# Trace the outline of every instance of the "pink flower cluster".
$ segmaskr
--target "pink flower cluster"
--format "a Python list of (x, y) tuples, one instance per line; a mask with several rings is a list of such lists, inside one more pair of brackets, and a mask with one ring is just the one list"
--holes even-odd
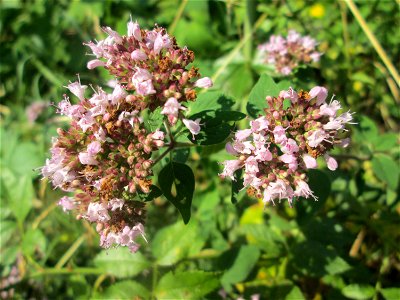
[[(339, 101), (332, 99), (328, 104), (325, 100), (328, 92), (324, 87), (316, 86), (308, 92), (303, 91), (297, 92), (291, 88), (286, 91), (281, 91), (278, 97), (266, 97), (268, 106), (265, 110), (265, 115), (251, 121), (249, 129), (240, 130), (236, 132), (233, 142), (226, 145), (227, 152), (235, 156), (236, 160), (228, 160), (224, 162), (224, 168), (220, 176), (224, 178), (229, 176), (233, 181), (236, 170), (244, 169), (243, 183), (249, 194), (255, 195), (266, 203), (276, 200), (287, 199), (290, 205), (295, 197), (313, 198), (318, 200), (307, 183), (307, 170), (317, 168), (318, 164), (317, 157), (323, 157), (329, 169), (334, 171), (338, 166), (336, 160), (327, 153), (336, 145), (347, 147), (350, 139), (342, 137), (346, 134), (346, 124), (351, 124), (353, 114), (346, 112), (339, 115), (338, 112), (341, 108)], [(284, 100), (290, 101), (290, 107), (284, 108)]]
[(116, 78), (111, 92), (107, 92), (99, 87), (93, 90), (93, 94), (86, 98), (88, 86), (82, 85), (79, 81), (71, 83), (66, 87), (77, 99), (77, 104), (73, 104), (67, 96), (58, 104), (58, 113), (70, 118), (70, 126), (68, 130), (58, 129), (58, 137), (53, 139), (50, 158), (42, 169), (42, 175), (51, 180), (54, 187), (70, 192), (74, 192), (74, 197), (62, 197), (58, 203), (66, 212), (75, 210), (78, 219), (84, 219), (97, 224), (96, 228), (100, 235), (100, 245), (106, 249), (114, 245), (126, 246), (132, 251), (136, 251), (139, 245), (134, 240), (139, 235), (144, 237), (144, 202), (133, 200), (138, 193), (150, 193), (153, 162), (151, 158), (153, 152), (164, 146), (164, 132), (158, 129), (153, 132), (148, 132), (143, 125), (142, 112), (146, 109), (153, 111), (158, 107), (162, 108), (161, 114), (165, 115), (170, 124), (175, 125), (179, 119), (195, 136), (200, 130), (199, 120), (194, 121), (185, 119), (181, 113), (187, 109), (181, 103), (196, 98), (195, 88), (212, 86), (209, 78), (200, 78), (196, 67), (186, 71), (186, 66), (193, 61), (194, 53), (186, 48), (180, 49), (173, 38), (169, 37), (163, 28), (156, 28), (152, 31), (140, 30), (138, 23), (128, 22), (128, 36), (122, 36), (108, 27), (103, 30), (109, 35), (105, 40), (87, 44), (97, 58), (88, 63), (89, 68), (103, 66)]
[(106, 39), (96, 43), (90, 42), (86, 44), (97, 58), (88, 62), (88, 68), (103, 67), (116, 77), (126, 90), (134, 92), (127, 97), (127, 102), (139, 111), (148, 108), (152, 111), (159, 107), (163, 107), (162, 114), (166, 115), (172, 127), (180, 118), (194, 136), (200, 131), (199, 122), (185, 119), (181, 113), (187, 109), (180, 103), (196, 99), (196, 88), (208, 88), (212, 86), (211, 78), (205, 77), (201, 78), (197, 68), (187, 66), (194, 61), (194, 53), (186, 48), (180, 48), (173, 37), (169, 36), (164, 28), (157, 27), (152, 30), (140, 30), (139, 23), (130, 21), (128, 25), (128, 36), (122, 36), (108, 27), (102, 29), (109, 35)]
[(317, 42), (309, 36), (302, 37), (299, 33), (294, 30), (290, 30), (286, 39), (281, 36), (272, 35), (267, 43), (259, 45), (258, 48), (266, 62), (275, 66), (277, 72), (283, 75), (289, 75), (295, 67), (302, 63), (307, 64), (311, 62), (317, 62), (322, 54), (316, 50)]

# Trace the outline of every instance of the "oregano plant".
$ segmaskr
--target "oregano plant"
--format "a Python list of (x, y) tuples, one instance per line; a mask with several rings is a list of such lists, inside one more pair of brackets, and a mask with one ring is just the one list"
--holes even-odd
[[(57, 129), (58, 137), (54, 138), (50, 157), (42, 169), (43, 176), (50, 179), (54, 187), (74, 194), (60, 198), (59, 204), (66, 212), (73, 211), (79, 219), (84, 219), (96, 225), (102, 247), (126, 246), (134, 253), (140, 246), (135, 239), (139, 236), (146, 240), (144, 223), (146, 219), (145, 203), (162, 195), (178, 209), (185, 224), (189, 223), (196, 178), (190, 165), (169, 159), (157, 175), (153, 173), (153, 167), (168, 155), (172, 156), (182, 149), (194, 146), (198, 147), (223, 143), (234, 133), (236, 122), (246, 118), (246, 114), (231, 109), (235, 102), (216, 90), (198, 94), (201, 89), (213, 87), (211, 79), (200, 75), (199, 69), (191, 65), (194, 61), (194, 53), (186, 47), (180, 47), (164, 28), (156, 26), (153, 30), (141, 29), (138, 23), (130, 21), (127, 26), (127, 35), (121, 35), (107, 26), (103, 28), (108, 38), (99, 41), (86, 43), (95, 57), (86, 64), (89, 69), (104, 68), (112, 75), (111, 89), (81, 83), (80, 78), (66, 87), (75, 99), (71, 101), (67, 94), (57, 106), (57, 112), (70, 118), (69, 129)], [(352, 119), (351, 113), (347, 112), (339, 115), (340, 103), (333, 99), (327, 104), (327, 88), (317, 86), (309, 91), (296, 91), (291, 88), (282, 90), (270, 77), (263, 75), (250, 93), (247, 106), (249, 115), (254, 118), (250, 123), (250, 128), (236, 131), (233, 141), (226, 144), (226, 151), (237, 158), (220, 163), (225, 165), (220, 176), (232, 178), (232, 201), (236, 202), (236, 194), (245, 187), (249, 195), (263, 200), (265, 204), (287, 198), (291, 206), (294, 199), (300, 197), (318, 199), (307, 183), (307, 170), (317, 168), (317, 157), (324, 157), (330, 170), (336, 169), (337, 163), (327, 152), (337, 145), (348, 146), (348, 140), (345, 136), (346, 126)], [(302, 45), (315, 44), (313, 40), (302, 38)], [(292, 31), (288, 39), (300, 38)]]

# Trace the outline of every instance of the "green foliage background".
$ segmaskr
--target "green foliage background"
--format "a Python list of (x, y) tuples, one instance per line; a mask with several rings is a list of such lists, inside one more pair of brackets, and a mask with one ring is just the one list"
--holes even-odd
[[(221, 288), (231, 300), (258, 294), (263, 299), (400, 299), (399, 162), (399, 88), (344, 1), (340, 2), (292, 0), (288, 1), (177, 1), (173, 0), (99, 1), (29, 1), (7, 0), (1, 2), (0, 32), (1, 162), (1, 253), (1, 282), (8, 277), (13, 267), (18, 269), (18, 281), (2, 290), (14, 289), (14, 298), (93, 299), (221, 299)], [(69, 80), (74, 81), (78, 72), (83, 83), (104, 84), (110, 79), (104, 71), (87, 71), (84, 41), (103, 38), (100, 25), (107, 25), (124, 34), (130, 14), (144, 28), (150, 28), (156, 23), (172, 30), (179, 44), (195, 51), (195, 63), (203, 75), (215, 78), (215, 87), (231, 99), (236, 110), (245, 113), (251, 90), (261, 75), (270, 71), (256, 60), (256, 46), (266, 41), (271, 34), (286, 34), (289, 28), (317, 38), (323, 55), (318, 65), (299, 69), (291, 79), (275, 78), (281, 88), (308, 89), (315, 85), (324, 85), (348, 108), (356, 112), (357, 125), (352, 126), (352, 147), (335, 153), (340, 161), (340, 168), (333, 173), (322, 169), (310, 173), (311, 185), (319, 197), (319, 202), (301, 200), (292, 209), (285, 203), (263, 209), (263, 204), (241, 193), (235, 196), (238, 204), (231, 204), (231, 183), (216, 176), (221, 169), (218, 163), (227, 158), (223, 144), (176, 151), (172, 158), (176, 163), (185, 162), (194, 170), (196, 185), (190, 222), (185, 226), (177, 209), (162, 196), (148, 204), (147, 236), (149, 243), (144, 242), (139, 252), (133, 255), (125, 249), (101, 250), (98, 245), (98, 236), (90, 225), (62, 212), (56, 205), (61, 194), (40, 178), (37, 168), (43, 165), (57, 127), (66, 126), (66, 121), (57, 116), (53, 107), (46, 108), (35, 122), (28, 122), (26, 108), (35, 102), (59, 102)], [(399, 67), (400, 18), (398, 1), (356, 1), (362, 15), (392, 61)], [(237, 123), (241, 128), (248, 120)]]

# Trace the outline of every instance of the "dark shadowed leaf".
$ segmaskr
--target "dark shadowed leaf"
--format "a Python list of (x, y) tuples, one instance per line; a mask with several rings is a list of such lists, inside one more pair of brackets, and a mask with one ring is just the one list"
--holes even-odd
[(242, 191), (243, 187), (243, 179), (241, 175), (242, 173), (242, 169), (235, 171), (234, 176), (234, 180), (232, 180), (231, 193), (231, 201), (234, 205), (235, 204), (238, 202), (238, 195), (241, 189)]
[(255, 265), (260, 255), (260, 251), (258, 247), (250, 245), (245, 245), (240, 248), (238, 255), (237, 255), (233, 264), (224, 274), (221, 279), (221, 282), (225, 289), (230, 289), (230, 285), (233, 284), (244, 281), (247, 277)]
[(379, 179), (386, 183), (391, 190), (396, 190), (399, 182), (399, 165), (390, 156), (383, 154), (375, 154), (372, 160), (372, 167), (374, 172)]
[(184, 223), (187, 224), (189, 222), (191, 214), (191, 206), (192, 200), (195, 184), (194, 176), (193, 172), (189, 166), (176, 162), (170, 162), (163, 168), (159, 174), (158, 180), (162, 191), (165, 197), (178, 209), (182, 216)]
[(162, 191), (156, 186), (155, 185), (151, 185), (150, 188), (150, 192), (148, 193), (147, 194), (140, 191), (139, 190), (137, 194), (142, 201), (151, 201), (158, 197), (159, 197), (162, 195)]

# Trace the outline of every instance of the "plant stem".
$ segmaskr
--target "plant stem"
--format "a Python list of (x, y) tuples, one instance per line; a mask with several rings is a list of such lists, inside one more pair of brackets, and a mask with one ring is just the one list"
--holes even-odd
[(153, 269), (152, 276), (152, 286), (151, 295), (151, 299), (156, 299), (154, 294), (157, 283), (158, 277), (158, 267), (156, 263), (154, 263), (152, 269)]
[(241, 49), (246, 43), (248, 39), (250, 39), (252, 35), (264, 21), (267, 15), (264, 12), (258, 19), (250, 33), (246, 34), (240, 42), (230, 53), (223, 63), (214, 74), (212, 77), (214, 83), (217, 79), (223, 72), (230, 63)]
[[(176, 142), (173, 147), (174, 149), (178, 148), (182, 148), (193, 147), (198, 146), (197, 144), (189, 143), (180, 142)], [(164, 145), (170, 147), (170, 144), (166, 144)]]
[(82, 236), (76, 240), (73, 244), (65, 253), (60, 259), (55, 266), (55, 269), (61, 269), (68, 261), (73, 255), (76, 251), (82, 244), (85, 240), (85, 238), (86, 237)]
[(167, 151), (165, 151), (153, 162), (153, 166), (155, 165), (165, 157), (173, 148), (170, 147), (170, 146), (165, 150)]
[(83, 267), (81, 268), (77, 267), (79, 268), (60, 268), (62, 269), (49, 268), (43, 269), (28, 276), (30, 278), (45, 276), (50, 275), (71, 275), (78, 274), (89, 275), (104, 274), (104, 270), (103, 270), (96, 268), (87, 268)]
[(41, 221), (45, 219), (50, 213), (50, 212), (56, 208), (57, 204), (56, 201), (49, 206), (33, 221), (32, 225), (32, 229), (37, 229)]
[(382, 60), (397, 84), (400, 86), (400, 77), (397, 71), (384, 50), (375, 36), (364, 19), (357, 7), (352, 0), (345, 0), (345, 2), (349, 8), (359, 24), (369, 40), (376, 51)]
[(169, 34), (172, 34), (174, 31), (178, 22), (181, 18), (185, 8), (188, 2), (188, 0), (182, 0), (182, 1), (179, 7), (172, 23), (169, 27), (168, 30)]

